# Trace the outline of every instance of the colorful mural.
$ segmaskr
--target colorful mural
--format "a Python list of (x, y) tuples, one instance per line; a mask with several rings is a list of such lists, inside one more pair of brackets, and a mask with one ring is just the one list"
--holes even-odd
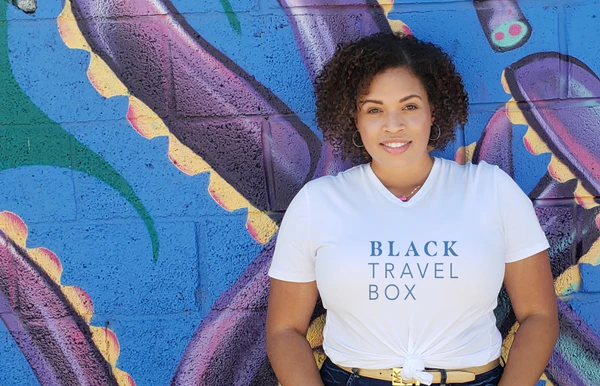
[[(520, 3), (515, 0), (476, 0), (472, 2), (395, 2), (388, 0), (213, 0), (200, 3), (189, 0), (58, 0), (45, 2), (13, 1), (0, 7), (0, 239), (0, 314), (5, 326), (0, 331), (0, 361), (12, 370), (0, 374), (1, 385), (142, 384), (277, 385), (265, 354), (264, 329), (269, 282), (266, 275), (279, 222), (292, 197), (308, 180), (348, 168), (322, 140), (313, 122), (312, 80), (340, 43), (383, 30), (411, 34), (438, 43), (454, 57), (471, 98), (471, 119), (454, 143), (435, 154), (461, 162), (484, 160), (502, 166), (530, 196), (552, 247), (550, 251), (562, 332), (540, 385), (600, 385), (600, 147), (600, 62), (592, 42), (599, 33), (600, 0), (565, 5)], [(496, 313), (506, 356), (518, 324), (503, 290)], [(319, 304), (307, 335), (319, 364), (324, 357), (321, 348), (324, 311)]]

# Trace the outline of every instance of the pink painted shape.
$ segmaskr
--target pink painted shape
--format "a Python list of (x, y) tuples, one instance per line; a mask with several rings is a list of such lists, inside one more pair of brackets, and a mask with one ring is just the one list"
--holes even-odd
[(499, 41), (503, 40), (505, 36), (503, 32), (497, 32), (494, 37), (495, 37), (496, 40)]
[(514, 36), (518, 36), (521, 32), (522, 30), (522, 26), (518, 24), (514, 24), (509, 27), (509, 31), (510, 35)]

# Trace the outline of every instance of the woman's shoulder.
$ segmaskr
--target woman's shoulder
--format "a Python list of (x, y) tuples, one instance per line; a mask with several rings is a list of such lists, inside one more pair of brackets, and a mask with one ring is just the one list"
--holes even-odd
[(365, 168), (368, 164), (361, 164), (335, 174), (322, 176), (309, 181), (305, 186), (305, 188), (310, 189), (311, 192), (320, 191), (329, 191), (332, 189), (343, 189), (354, 184), (359, 183), (365, 172)]
[(467, 162), (463, 164), (447, 159), (442, 159), (441, 171), (442, 178), (445, 182), (444, 187), (452, 186), (464, 190), (472, 190), (478, 194), (485, 194), (496, 195), (493, 193), (497, 188), (498, 184), (503, 182), (502, 174), (509, 178), (511, 177), (507, 175), (496, 165), (490, 164), (484, 161), (480, 161), (477, 163)]
[(485, 161), (481, 161), (477, 163), (474, 163), (470, 161), (462, 164), (452, 160), (440, 158), (442, 165), (442, 169), (444, 169), (446, 173), (456, 175), (456, 176), (461, 175), (467, 178), (475, 178), (479, 179), (494, 178), (500, 169), (497, 165), (490, 164)]
[(499, 167), (496, 165), (487, 163), (486, 161), (482, 160), (477, 163), (473, 163), (472, 161), (468, 161), (464, 163), (459, 163), (454, 160), (443, 158), (438, 158), (446, 167), (451, 168), (455, 170), (461, 170), (469, 172), (477, 171), (490, 173), (494, 171), (493, 170)]

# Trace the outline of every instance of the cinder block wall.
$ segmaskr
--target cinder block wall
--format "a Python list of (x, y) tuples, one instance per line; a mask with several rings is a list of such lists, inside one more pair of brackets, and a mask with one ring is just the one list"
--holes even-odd
[[(85, 0), (13, 1), (0, 7), (0, 318), (1, 385), (133, 385), (277, 385), (264, 353), (264, 322), (268, 282), (266, 274), (278, 225), (291, 198), (306, 181), (348, 167), (332, 155), (314, 124), (312, 79), (339, 43), (370, 33), (393, 30), (436, 42), (451, 54), (470, 94), (470, 120), (453, 144), (434, 154), (461, 162), (485, 160), (506, 169), (535, 202), (537, 213), (551, 244), (550, 252), (561, 321), (561, 336), (540, 385), (600, 385), (600, 193), (600, 57), (596, 48), (600, 29), (600, 0), (488, 1), (379, 0), (171, 0)], [(503, 292), (496, 313), (507, 348), (514, 333), (515, 317)], [(311, 327), (309, 338), (319, 358), (321, 317)]]

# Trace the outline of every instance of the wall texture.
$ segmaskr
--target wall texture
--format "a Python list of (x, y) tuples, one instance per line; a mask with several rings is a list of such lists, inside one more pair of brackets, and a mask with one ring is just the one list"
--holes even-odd
[[(550, 251), (561, 320), (561, 336), (539, 385), (600, 385), (600, 57), (597, 50), (600, 27), (600, 0), (414, 0), (410, 1), (370, 0), (57, 0), (13, 0), (0, 6), (0, 318), (0, 385), (277, 385), (264, 353), (264, 322), (268, 281), (266, 275), (278, 223), (292, 197), (307, 180), (348, 167), (333, 156), (314, 126), (312, 79), (340, 42), (378, 31), (398, 31), (436, 42), (453, 56), (471, 97), (471, 119), (454, 144), (436, 155), (463, 162), (485, 160), (502, 166), (535, 201), (537, 213), (552, 246)], [(517, 324), (504, 292), (496, 314), (508, 349)], [(317, 310), (308, 335), (319, 361), (323, 310)]]

